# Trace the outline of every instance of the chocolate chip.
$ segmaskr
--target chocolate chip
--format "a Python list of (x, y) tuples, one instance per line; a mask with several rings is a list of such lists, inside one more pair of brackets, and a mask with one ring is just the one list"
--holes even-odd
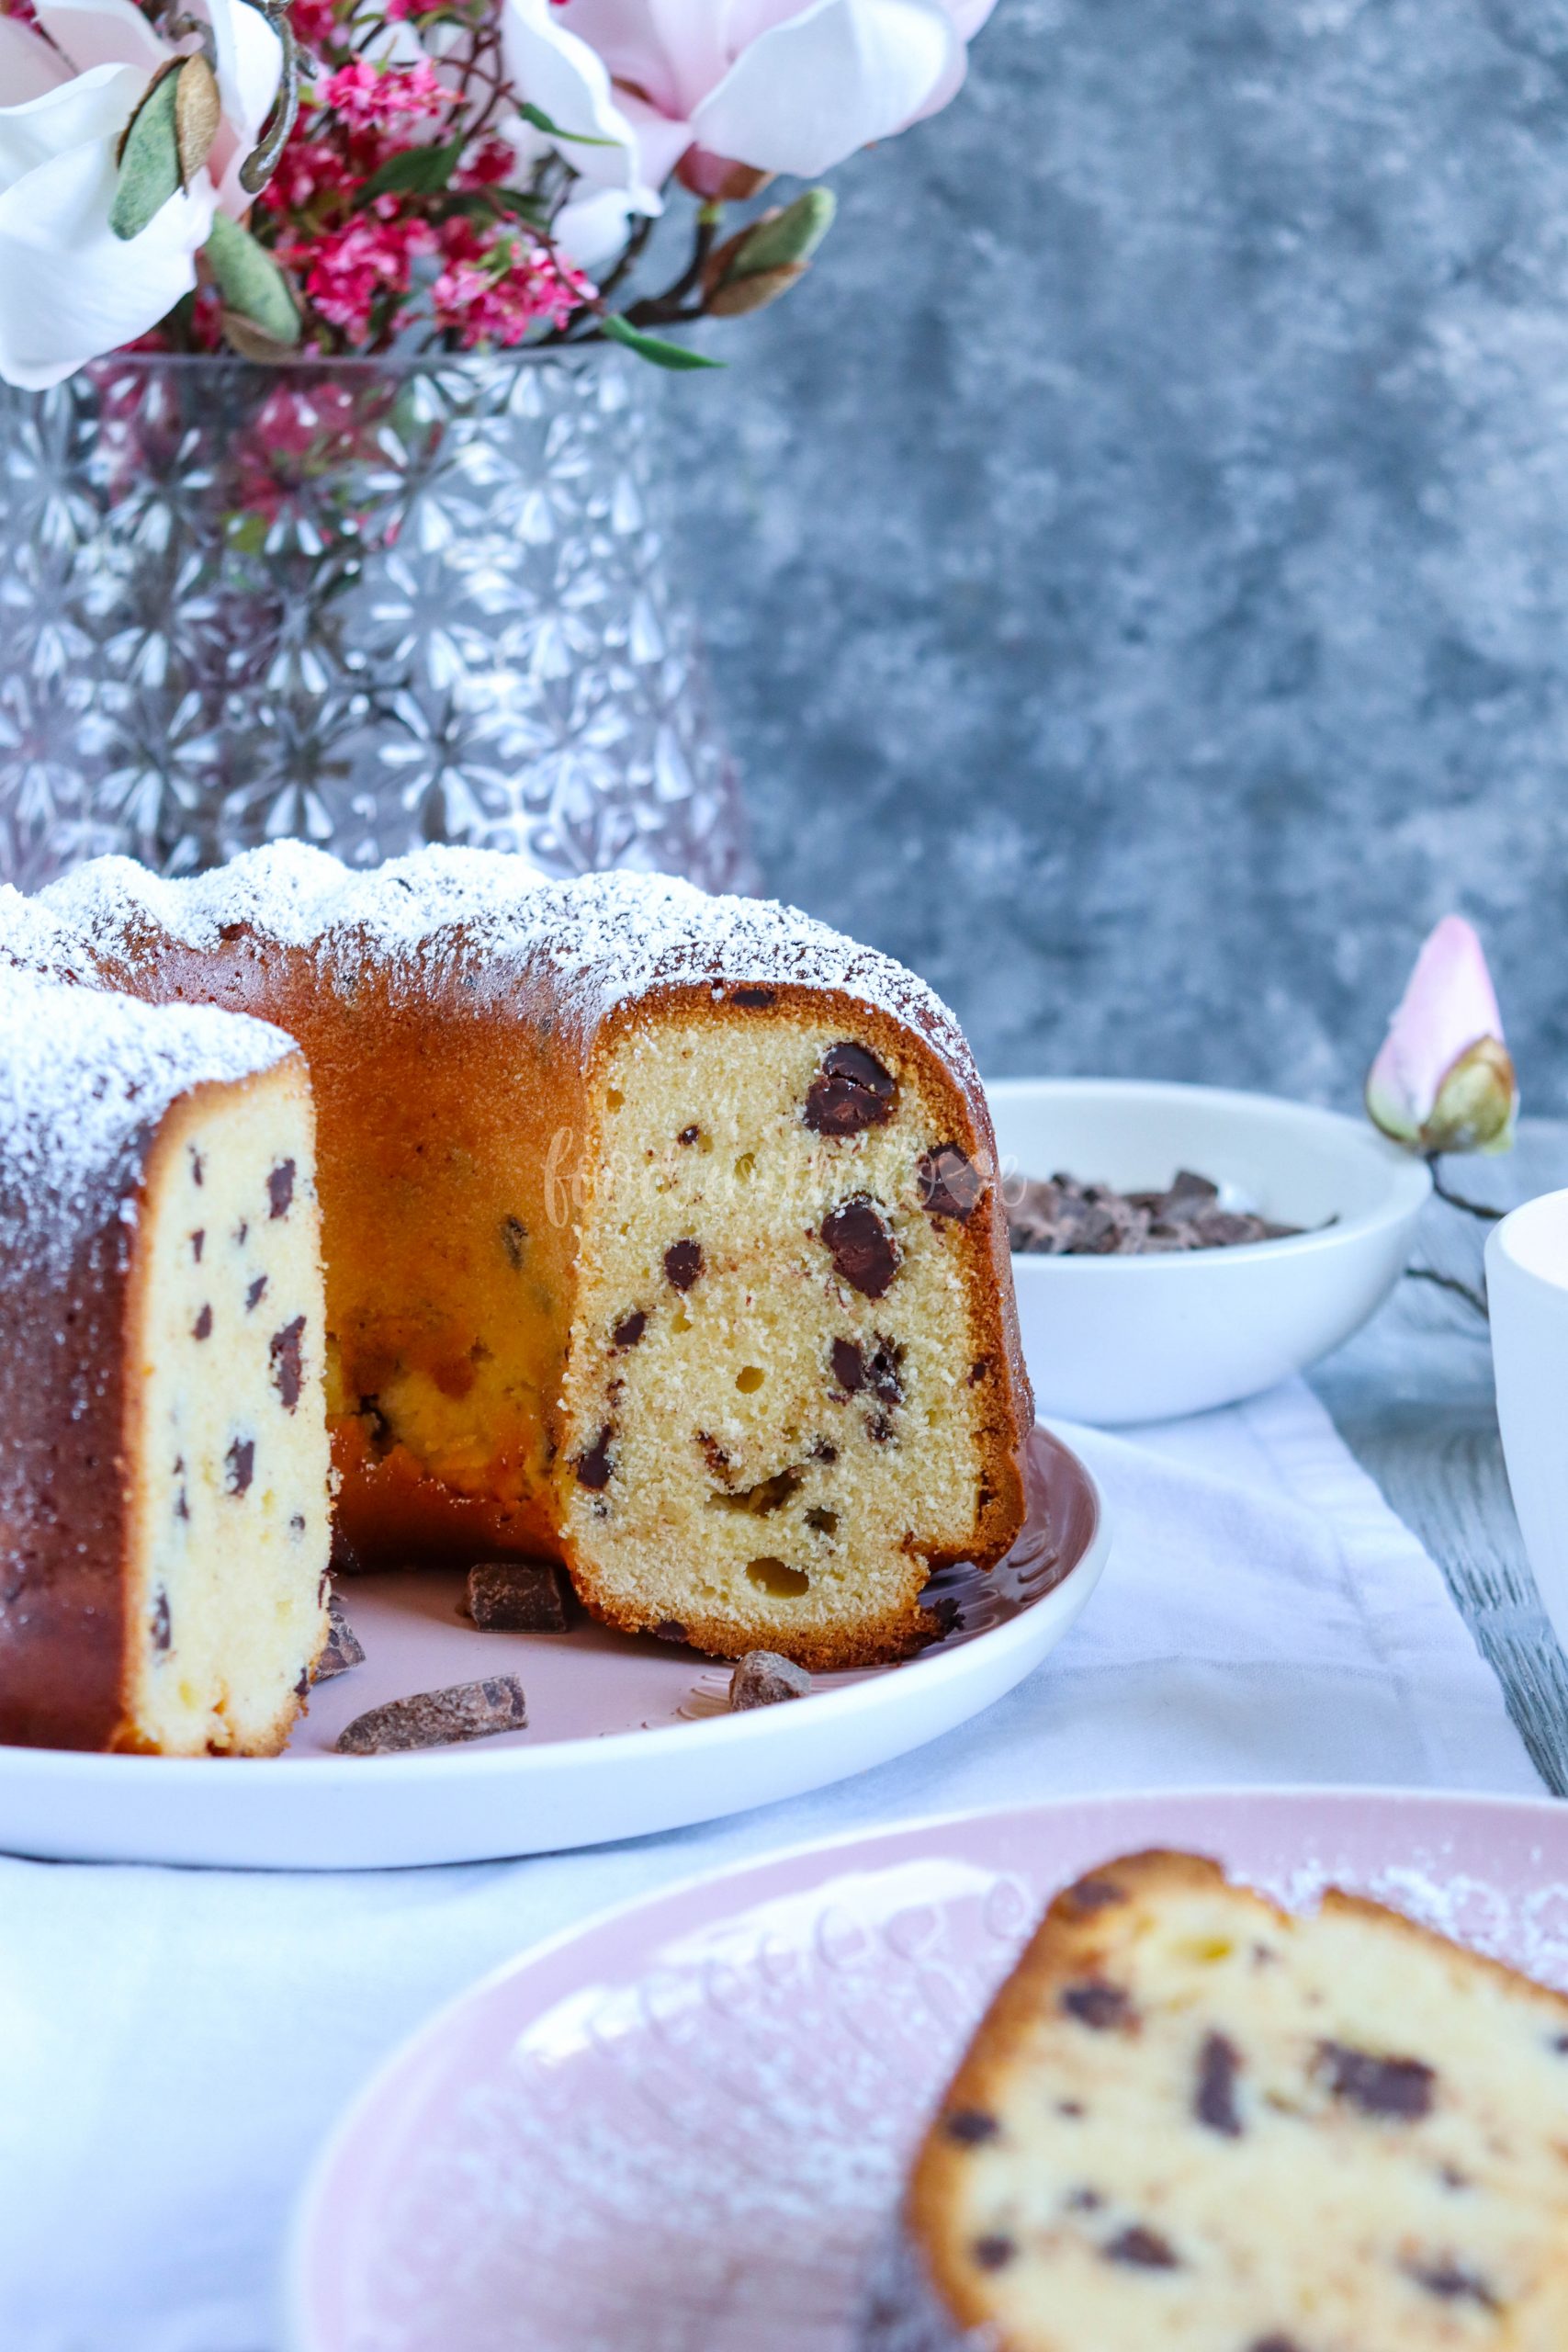
[(829, 1048), (808, 1089), (803, 1116), (807, 1128), (830, 1136), (844, 1137), (886, 1123), (892, 1114), (896, 1091), (895, 1080), (880, 1062), (865, 1049), (845, 1040)]
[(246, 1312), (253, 1311), (266, 1291), (268, 1278), (265, 1273), (256, 1277), (248, 1287), (245, 1301)]
[(1470, 2301), (1488, 2311), (1496, 2311), (1500, 2306), (1495, 2293), (1482, 2277), (1449, 2259), (1443, 2259), (1430, 2265), (1410, 2264), (1407, 2267), (1409, 2276), (1425, 2290), (1439, 2300), (1449, 2301)]
[(680, 1132), (676, 1139), (679, 1145), (689, 1147), (697, 1144), (701, 1131), (699, 1126), (694, 1124), (689, 1125)]
[(981, 1357), (973, 1363), (967, 1376), (967, 1385), (973, 1387), (987, 1375), (990, 1368), (990, 1361), (988, 1357)]
[(830, 1357), (834, 1380), (840, 1388), (849, 1394), (855, 1394), (865, 1385), (865, 1368), (860, 1345), (852, 1340), (838, 1338), (831, 1343)]
[(365, 1755), (392, 1753), (470, 1740), (525, 1727), (527, 1719), (524, 1689), (515, 1677), (504, 1676), (476, 1680), (415, 1695), (373, 1708), (348, 1724), (334, 1744), (339, 1753)]
[(1332, 2095), (1346, 2099), (1370, 2116), (1415, 2121), (1430, 2112), (1435, 2073), (1431, 2067), (1416, 2059), (1382, 2057), (1331, 2041), (1319, 2045), (1318, 2064), (1327, 2075)]
[(773, 989), (760, 986), (744, 986), (730, 990), (729, 1001), (739, 1007), (749, 1009), (768, 1009), (776, 1002), (776, 992)]
[(363, 1564), (355, 1547), (341, 1528), (334, 1525), (332, 1532), (330, 1567), (333, 1574), (357, 1574), (363, 1572)]
[(859, 1194), (840, 1204), (822, 1222), (821, 1238), (831, 1255), (840, 1279), (864, 1296), (879, 1299), (887, 1291), (901, 1261), (897, 1240), (880, 1210), (869, 1195)]
[(1550, 2045), (1553, 2052), (1559, 2054), (1568, 2054), (1568, 2033), (1562, 2033), (1553, 2038)]
[(198, 1341), (207, 1340), (210, 1335), (213, 1326), (212, 1309), (209, 1304), (204, 1304), (193, 1327), (192, 1337)]
[(299, 1675), (293, 1688), (295, 1696), (302, 1701), (308, 1698), (311, 1681), (311, 1668), (302, 1668)]
[(808, 1696), (812, 1686), (809, 1673), (780, 1655), (761, 1649), (747, 1653), (735, 1667), (730, 1681), (728, 1702), (730, 1712), (739, 1712)]
[(194, 1263), (201, 1263), (205, 1241), (205, 1229), (197, 1229), (191, 1234)]
[(952, 1218), (965, 1225), (983, 1194), (984, 1182), (966, 1156), (956, 1145), (946, 1144), (920, 1155), (916, 1171), (921, 1207), (935, 1219)]
[(607, 1425), (601, 1430), (593, 1446), (586, 1453), (579, 1456), (574, 1465), (577, 1481), (582, 1487), (593, 1491), (602, 1491), (608, 1484), (612, 1469), (609, 1452), (613, 1438), (613, 1430)]
[(1065, 2199), (1066, 2210), (1079, 2211), (1094, 2211), (1103, 2209), (1105, 2198), (1092, 2188), (1083, 2187), (1071, 2191)]
[(727, 1451), (708, 1433), (700, 1430), (694, 1433), (694, 1441), (702, 1453), (710, 1473), (716, 1478), (721, 1478), (730, 1466), (730, 1458)]
[(1085, 2112), (1082, 2103), (1076, 2100), (1068, 2099), (1055, 2102), (1055, 2111), (1062, 2117), (1071, 2120), (1081, 2119)]
[(756, 1516), (766, 1516), (782, 1508), (792, 1499), (803, 1482), (804, 1472), (792, 1465), (745, 1489), (728, 1491), (710, 1497), (710, 1503), (716, 1507), (748, 1512)]
[(1256, 2339), (1247, 2348), (1247, 2352), (1302, 2352), (1294, 2339), (1281, 2333), (1275, 2333), (1264, 2337)]
[(1090, 1876), (1078, 1881), (1066, 1891), (1062, 1900), (1069, 1913), (1083, 1916), (1124, 1904), (1130, 1899), (1124, 1889), (1114, 1882), (1102, 1878)]
[(1131, 2225), (1108, 2243), (1103, 2249), (1105, 2259), (1120, 2265), (1150, 2269), (1172, 2269), (1180, 2267), (1179, 2258), (1166, 2239), (1157, 2233), (1143, 2225)]
[(528, 1239), (528, 1231), (523, 1221), (514, 1216), (508, 1216), (502, 1221), (500, 1231), (502, 1245), (509, 1262), (514, 1271), (520, 1270), (524, 1264)]
[(876, 1444), (889, 1443), (895, 1434), (892, 1421), (885, 1412), (878, 1412), (867, 1417), (865, 1424), (868, 1437)]
[(302, 1389), (301, 1344), (307, 1319), (302, 1314), (274, 1334), (269, 1344), (273, 1378), (285, 1408), (291, 1413), (296, 1409)]
[(253, 1441), (236, 1439), (230, 1447), (226, 1458), (228, 1494), (236, 1497), (243, 1496), (253, 1483), (255, 1447)]
[(809, 1450), (809, 1458), (829, 1465), (835, 1464), (839, 1458), (837, 1447), (825, 1438), (815, 1439)]
[(151, 1619), (151, 1636), (154, 1649), (160, 1652), (167, 1652), (171, 1646), (172, 1630), (170, 1608), (166, 1590), (162, 1586), (156, 1589)]
[(690, 1290), (703, 1271), (704, 1261), (700, 1243), (686, 1238), (671, 1245), (664, 1253), (663, 1262), (666, 1277), (676, 1289), (683, 1293)]
[(185, 1489), (182, 1487), (177, 1495), (174, 1508), (175, 1517), (184, 1521), (188, 1521), (190, 1517), (188, 1502)]
[(1005, 2267), (1015, 2258), (1018, 2249), (1013, 2239), (1000, 2233), (990, 2233), (980, 2237), (974, 2242), (971, 2250), (973, 2261), (979, 2268), (988, 2271), (996, 2271)]
[(296, 1162), (288, 1158), (272, 1170), (267, 1179), (267, 1187), (270, 1204), (270, 1217), (275, 1220), (286, 1216), (291, 1205), (295, 1188)]
[(191, 1159), (191, 1170), (194, 1184), (198, 1187), (203, 1186), (205, 1161), (200, 1152), (192, 1148), (190, 1155)]
[(1094, 2031), (1104, 2031), (1120, 2029), (1131, 2023), (1134, 2014), (1129, 1996), (1122, 1988), (1102, 1981), (1093, 1980), (1066, 1986), (1058, 1998), (1061, 2010)]
[(564, 1632), (568, 1624), (567, 1591), (561, 1569), (548, 1561), (514, 1560), (478, 1564), (469, 1570), (467, 1582), (467, 1610), (479, 1630), (547, 1633)]
[(615, 1329), (613, 1335), (613, 1346), (619, 1351), (628, 1350), (638, 1344), (647, 1328), (648, 1318), (647, 1313), (639, 1309), (626, 1316)]
[(654, 1629), (654, 1637), (666, 1643), (684, 1644), (687, 1638), (687, 1628), (680, 1621), (667, 1620), (659, 1623)]
[(976, 2146), (998, 2138), (1002, 2128), (996, 2117), (983, 2110), (973, 2109), (958, 2109), (949, 2112), (942, 2123), (944, 2136), (958, 2145)]
[(1197, 2118), (1205, 2127), (1224, 2137), (1238, 2138), (1243, 2135), (1243, 2125), (1235, 2105), (1235, 2087), (1241, 2062), (1235, 2046), (1224, 2034), (1210, 2032), (1205, 2039), (1199, 2056), (1194, 2108)]

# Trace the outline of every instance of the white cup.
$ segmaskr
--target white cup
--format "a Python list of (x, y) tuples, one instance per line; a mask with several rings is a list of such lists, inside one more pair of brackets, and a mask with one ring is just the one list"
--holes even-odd
[(1485, 1260), (1498, 1417), (1514, 1504), (1541, 1600), (1562, 1644), (1568, 1649), (1568, 1189), (1539, 1197), (1512, 1212), (1495, 1227), (1487, 1241)]

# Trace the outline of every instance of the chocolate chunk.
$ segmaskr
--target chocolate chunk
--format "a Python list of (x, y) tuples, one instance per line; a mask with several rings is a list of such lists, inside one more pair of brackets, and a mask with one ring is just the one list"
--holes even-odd
[(1210, 2032), (1205, 2039), (1199, 2056), (1194, 2107), (1196, 2117), (1207, 2128), (1224, 2137), (1239, 2138), (1243, 2133), (1243, 2125), (1235, 2105), (1235, 2087), (1241, 2062), (1235, 2046), (1224, 2034)]
[(667, 1278), (675, 1288), (683, 1293), (689, 1291), (703, 1271), (704, 1261), (701, 1245), (694, 1239), (684, 1238), (671, 1245), (664, 1253), (663, 1263)]
[(753, 985), (736, 988), (730, 991), (729, 1001), (736, 1006), (747, 1009), (769, 1009), (776, 1002), (776, 991), (770, 988)]
[(808, 1088), (803, 1116), (805, 1124), (813, 1131), (835, 1137), (846, 1137), (887, 1122), (891, 1116), (896, 1094), (895, 1079), (872, 1054), (852, 1042), (844, 1041), (830, 1046)]
[(479, 1564), (469, 1569), (467, 1584), (468, 1611), (480, 1630), (550, 1633), (566, 1631), (568, 1621), (567, 1599), (562, 1570), (548, 1561), (513, 1560)]
[(700, 1136), (701, 1129), (697, 1125), (692, 1124), (679, 1133), (676, 1139), (679, 1145), (689, 1147), (696, 1144)]
[(301, 1343), (307, 1319), (302, 1314), (274, 1334), (269, 1344), (273, 1378), (285, 1408), (291, 1413), (296, 1409), (302, 1390)]
[(792, 1465), (746, 1489), (714, 1495), (709, 1502), (716, 1507), (745, 1511), (757, 1516), (770, 1515), (792, 1499), (803, 1482), (804, 1472)]
[(1122, 2028), (1133, 2022), (1134, 2014), (1129, 1996), (1122, 1988), (1102, 1981), (1093, 1980), (1066, 1986), (1058, 1998), (1061, 2010), (1094, 2031), (1105, 2031)]
[(702, 1453), (708, 1468), (716, 1478), (721, 1478), (730, 1466), (730, 1458), (727, 1451), (707, 1432), (700, 1430), (694, 1432), (695, 1442)]
[(203, 1156), (192, 1147), (190, 1154), (193, 1182), (197, 1187), (204, 1185), (204, 1173), (205, 1164)]
[(1124, 1889), (1114, 1882), (1101, 1877), (1089, 1876), (1077, 1882), (1066, 1890), (1061, 1900), (1071, 1915), (1083, 1916), (1124, 1904), (1130, 1899)]
[(1466, 2269), (1450, 2259), (1442, 2259), (1429, 2265), (1411, 2264), (1408, 2267), (1409, 2276), (1425, 2290), (1438, 2300), (1451, 2301), (1470, 2301), (1485, 2310), (1495, 2311), (1500, 2308), (1498, 2299), (1490, 2286), (1478, 2273)]
[(154, 1649), (160, 1652), (167, 1652), (171, 1646), (172, 1630), (170, 1608), (166, 1589), (161, 1586), (156, 1589), (151, 1617), (151, 1636)]
[(1301, 2352), (1301, 2348), (1294, 2339), (1281, 2333), (1276, 2333), (1255, 2340), (1247, 2348), (1247, 2352)]
[(193, 1327), (192, 1337), (198, 1341), (205, 1340), (209, 1337), (213, 1327), (213, 1315), (210, 1304), (204, 1304)]
[(302, 1701), (308, 1698), (312, 1678), (311, 1668), (303, 1667), (293, 1687), (294, 1696)]
[(647, 1313), (639, 1309), (629, 1314), (614, 1329), (612, 1344), (618, 1351), (629, 1350), (638, 1344), (646, 1330), (648, 1320)]
[(1190, 1216), (1215, 1204), (1219, 1196), (1219, 1188), (1213, 1182), (1190, 1170), (1183, 1169), (1179, 1170), (1159, 1204), (1162, 1215), (1173, 1218)]
[(1103, 2249), (1105, 2259), (1120, 2265), (1150, 2269), (1173, 2269), (1180, 2267), (1179, 2258), (1166, 2239), (1157, 2233), (1143, 2225), (1132, 2225), (1110, 2241)]
[(829, 1465), (835, 1464), (839, 1458), (837, 1447), (825, 1438), (815, 1439), (809, 1450), (810, 1458)]
[(333, 1574), (355, 1574), (363, 1572), (363, 1564), (355, 1547), (341, 1528), (333, 1525), (329, 1565)]
[(1333, 2095), (1349, 2101), (1369, 2116), (1416, 2121), (1430, 2112), (1435, 2073), (1430, 2066), (1416, 2059), (1382, 2057), (1333, 2041), (1320, 2044), (1317, 2063), (1326, 2074)]
[(1067, 2099), (1055, 2102), (1055, 2111), (1062, 2117), (1072, 2120), (1081, 2119), (1086, 2111), (1081, 2102), (1071, 2099)]
[(523, 1221), (514, 1216), (507, 1216), (502, 1222), (500, 1232), (502, 1248), (509, 1262), (514, 1271), (521, 1270), (525, 1261), (528, 1238), (528, 1231)]
[(995, 2271), (1007, 2266), (1017, 2255), (1017, 2246), (1013, 2240), (1003, 2233), (990, 2233), (976, 2239), (970, 2250), (976, 2266), (986, 2271)]
[(174, 1508), (175, 1517), (184, 1521), (188, 1521), (190, 1517), (188, 1502), (186, 1490), (182, 1487), (177, 1495)]
[(882, 1444), (889, 1442), (894, 1435), (893, 1423), (886, 1414), (880, 1411), (867, 1417), (865, 1425), (868, 1437), (875, 1443)]
[(946, 1144), (922, 1154), (917, 1164), (917, 1180), (922, 1209), (935, 1219), (952, 1218), (965, 1225), (983, 1194), (984, 1182), (966, 1156), (956, 1145)]
[(833, 1377), (838, 1386), (848, 1394), (857, 1393), (865, 1385), (865, 1369), (860, 1345), (852, 1340), (840, 1338), (833, 1340), (830, 1351)]
[(467, 1682), (391, 1702), (371, 1709), (349, 1723), (334, 1744), (340, 1754), (375, 1755), (424, 1748), (484, 1737), (525, 1727), (527, 1719), (524, 1690), (515, 1676), (502, 1676)]
[(193, 1231), (191, 1238), (194, 1262), (200, 1263), (202, 1260), (205, 1239), (205, 1228)]
[(949, 2112), (943, 2120), (942, 2128), (945, 2137), (960, 2146), (975, 2146), (998, 2138), (1001, 2128), (997, 2119), (986, 2111), (975, 2109), (958, 2109)]
[(226, 1455), (227, 1490), (231, 1497), (243, 1496), (253, 1483), (255, 1448), (254, 1441), (235, 1439)]
[(840, 1205), (824, 1219), (820, 1237), (831, 1254), (839, 1278), (864, 1296), (879, 1299), (887, 1291), (901, 1261), (896, 1238), (883, 1214), (868, 1194), (857, 1194)]
[(364, 1661), (365, 1653), (341, 1605), (335, 1598), (329, 1600), (329, 1629), (327, 1641), (311, 1671), (311, 1679), (318, 1682), (332, 1679)]
[(730, 1712), (739, 1712), (805, 1697), (811, 1691), (811, 1677), (807, 1671), (778, 1654), (761, 1649), (746, 1653), (732, 1670), (728, 1701)]
[(601, 1491), (607, 1487), (612, 1470), (610, 1450), (614, 1432), (607, 1424), (601, 1431), (592, 1449), (578, 1457), (574, 1466), (578, 1484), (592, 1491)]
[(1105, 2199), (1101, 2193), (1090, 2188), (1083, 2187), (1071, 2191), (1065, 2199), (1066, 2210), (1077, 2211), (1095, 2211), (1103, 2209)]
[(268, 1277), (265, 1274), (260, 1274), (253, 1281), (247, 1289), (245, 1303), (247, 1312), (253, 1311), (266, 1292)]
[(1122, 1193), (1108, 1185), (1087, 1183), (1060, 1171), (1046, 1182), (1026, 1182), (1018, 1199), (1007, 1209), (1010, 1245), (1017, 1253), (1148, 1255), (1229, 1246), (1290, 1237), (1300, 1228), (1273, 1223), (1253, 1214), (1220, 1210), (1217, 1188), (1210, 1180), (1183, 1170), (1166, 1191)]
[(967, 1385), (973, 1387), (987, 1376), (990, 1368), (990, 1361), (988, 1357), (980, 1357), (974, 1362), (967, 1375)]
[(687, 1637), (687, 1628), (680, 1621), (667, 1620), (659, 1623), (654, 1629), (654, 1638), (671, 1644), (685, 1644)]
[(270, 1205), (270, 1217), (275, 1220), (286, 1216), (291, 1205), (295, 1188), (296, 1162), (288, 1158), (272, 1170), (267, 1178), (267, 1185)]

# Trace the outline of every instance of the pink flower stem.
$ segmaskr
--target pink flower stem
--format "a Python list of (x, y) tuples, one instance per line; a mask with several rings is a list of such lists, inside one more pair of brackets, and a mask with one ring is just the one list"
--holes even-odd
[(1427, 1154), (1427, 1162), (1431, 1175), (1434, 1193), (1445, 1203), (1485, 1222), (1497, 1222), (1507, 1212), (1504, 1209), (1477, 1203), (1449, 1189), (1442, 1181), (1439, 1171), (1439, 1154)]
[(1461, 1279), (1427, 1267), (1410, 1267), (1405, 1270), (1406, 1278), (1428, 1282), (1461, 1297), (1484, 1320), (1489, 1321), (1489, 1308), (1484, 1294)]

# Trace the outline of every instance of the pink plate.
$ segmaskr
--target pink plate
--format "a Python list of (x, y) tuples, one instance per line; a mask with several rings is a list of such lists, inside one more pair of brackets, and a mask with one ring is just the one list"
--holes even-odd
[[(0, 1850), (60, 1858), (301, 1869), (355, 1869), (458, 1861), (553, 1850), (645, 1835), (789, 1797), (886, 1761), (971, 1718), (1021, 1681), (1067, 1633), (1096, 1586), (1110, 1547), (1104, 1511), (1090, 1475), (1065, 1445), (1037, 1428), (1027, 1450), (1028, 1521), (1012, 1551), (990, 1576), (964, 1566), (942, 1572), (928, 1589), (949, 1629), (919, 1657), (897, 1668), (820, 1675), (804, 1700), (733, 1715), (727, 1711), (728, 1671), (681, 1645), (621, 1635), (585, 1622), (552, 1635), (480, 1633), (464, 1614), (461, 1575), (410, 1572), (344, 1579), (341, 1598), (367, 1654), (364, 1664), (320, 1687), (281, 1759), (163, 1758), (0, 1747)], [(338, 1756), (333, 1743), (352, 1717), (388, 1700), (500, 1672), (518, 1675), (527, 1694), (527, 1729), (457, 1747), (374, 1757)]]
[(1365, 1892), (1568, 1987), (1568, 1811), (1551, 1803), (1417, 1792), (1292, 1791), (1120, 1796), (976, 1815), (816, 1847), (679, 1888), (539, 1947), (449, 2007), (386, 2064), (319, 2161), (296, 2232), (288, 2288), (292, 2352), (847, 2352), (863, 2278), (922, 2121), (982, 2008), (1050, 1894), (1089, 1865), (1156, 1843), (1198, 1849), (1292, 1905), (1336, 1882)]

